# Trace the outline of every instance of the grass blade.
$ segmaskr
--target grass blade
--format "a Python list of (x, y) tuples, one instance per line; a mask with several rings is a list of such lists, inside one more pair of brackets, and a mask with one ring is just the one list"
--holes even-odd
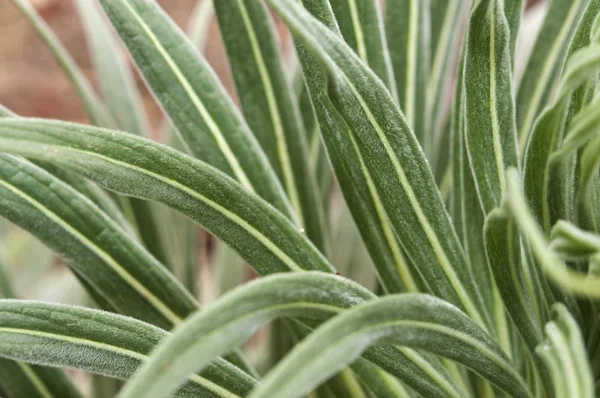
[[(262, 325), (276, 318), (296, 316), (309, 325), (314, 325), (352, 306), (375, 297), (372, 293), (357, 284), (335, 276), (319, 273), (302, 273), (298, 274), (283, 274), (260, 279), (235, 290), (224, 296), (214, 304), (191, 317), (167, 340), (153, 353), (152, 359), (124, 389), (119, 398), (144, 396), (149, 398), (165, 396), (182, 382), (186, 375), (204, 367), (213, 358), (243, 343)], [(412, 350), (403, 351), (382, 347), (383, 353), (372, 353), (369, 361), (379, 364), (388, 356), (388, 361), (393, 361), (403, 370), (394, 374), (410, 385), (420, 387), (419, 391), (428, 396), (440, 396), (440, 387), (427, 379), (429, 375), (416, 364), (425, 360)], [(430, 365), (423, 367), (443, 380)], [(450, 383), (450, 395), (455, 396), (455, 392)], [(448, 388), (446, 379), (444, 387)]]
[(3, 216), (32, 233), (63, 257), (79, 278), (114, 309), (125, 314), (129, 314), (167, 328), (179, 322), (198, 306), (195, 302), (163, 267), (124, 231), (91, 202), (68, 185), (27, 161), (10, 155), (2, 155), (0, 171), (0, 211)]
[(596, 396), (592, 372), (589, 365), (582, 335), (578, 325), (566, 308), (561, 304), (556, 304), (553, 308), (554, 319), (546, 325), (545, 330), (547, 340), (538, 347), (537, 353), (547, 364), (550, 369), (556, 396), (563, 396), (589, 398)]
[(390, 55), (397, 87), (397, 96), (401, 108), (405, 116), (408, 126), (414, 131), (426, 154), (430, 155), (432, 140), (430, 132), (426, 130), (425, 114), (426, 104), (426, 91), (429, 63), (428, 45), (426, 41), (427, 15), (429, 7), (427, 1), (417, 0), (386, 0), (385, 5), (385, 26)]
[(518, 157), (513, 102), (510, 42), (511, 37), (508, 24), (501, 1), (491, 0), (479, 1), (474, 7), (469, 22), (464, 76), (465, 90), (465, 110), (466, 130), (465, 139), (472, 171), (483, 211), (487, 214), (500, 204), (505, 179), (504, 170), (511, 166), (519, 167)]
[(138, 197), (163, 203), (185, 214), (205, 227), (241, 254), (261, 275), (292, 270), (310, 269), (328, 271), (333, 270), (323, 256), (289, 220), (263, 200), (221, 172), (201, 161), (196, 160), (170, 148), (143, 138), (110, 130), (69, 123), (26, 119), (5, 119), (0, 119), (0, 146), (2, 150), (48, 161), (70, 170), (78, 172), (108, 189), (130, 196)]
[(343, 38), (356, 53), (375, 73), (385, 84), (393, 96), (397, 95), (397, 90), (385, 33), (381, 13), (381, 3), (376, 0), (359, 1), (355, 0), (348, 0), (344, 1), (332, 1), (331, 6)]
[[(168, 332), (135, 319), (92, 309), (31, 301), (13, 300), (0, 300), (0, 356), (46, 366), (71, 368), (119, 379), (129, 379), (139, 367), (148, 360), (150, 351), (162, 340), (169, 336)], [(190, 397), (205, 396), (231, 398), (245, 396), (257, 382), (253, 378), (220, 358), (213, 362), (199, 375), (193, 375), (178, 392), (177, 397)]]
[(519, 139), (519, 147), (523, 151), (536, 118), (548, 102), (555, 87), (555, 83), (562, 70), (567, 53), (568, 47), (576, 27), (576, 23), (579, 19), (587, 3), (587, 0), (553, 0), (549, 8), (529, 59), (519, 86), (516, 101), (516, 108)]
[(515, 397), (530, 397), (527, 386), (493, 340), (467, 316), (455, 307), (435, 297), (421, 294), (404, 294), (381, 298), (349, 310), (337, 316), (319, 328), (299, 345), (275, 368), (265, 378), (250, 397), (299, 397), (354, 360), (368, 347), (375, 344), (395, 344), (423, 349), (452, 359), (466, 366)]
[(291, 217), (293, 213), (284, 192), (257, 141), (209, 66), (185, 35), (168, 17), (155, 1), (148, 0), (101, 0), (102, 7), (132, 55), (146, 82), (185, 141), (190, 153), (237, 179), (247, 190), (254, 191), (285, 214)]
[(308, 147), (300, 119), (299, 109), (293, 100), (284, 73), (276, 34), (271, 18), (264, 4), (255, 0), (238, 0), (215, 2), (215, 9), (221, 32), (227, 51), (229, 63), (236, 86), (242, 109), (249, 126), (255, 134), (285, 190), (292, 206), (308, 236), (322, 252), (326, 252), (328, 238), (323, 208), (318, 187), (308, 161)]
[(350, 145), (363, 156), (364, 168), (372, 179), (373, 191), (378, 194), (394, 230), (412, 262), (419, 265), (419, 272), (432, 291), (463, 308), (485, 328), (491, 324), (477, 287), (473, 282), (457, 237), (435, 183), (431, 170), (415, 137), (384, 85), (337, 35), (319, 22), (293, 0), (270, 0), (272, 6), (298, 38), (326, 68), (331, 82), (329, 94), (336, 111), (350, 129), (345, 145)]

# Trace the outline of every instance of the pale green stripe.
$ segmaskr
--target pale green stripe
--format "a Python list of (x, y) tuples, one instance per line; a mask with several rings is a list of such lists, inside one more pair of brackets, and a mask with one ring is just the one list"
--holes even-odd
[(246, 8), (242, 0), (237, 0), (238, 5), (251, 45), (252, 52), (254, 56), (265, 92), (274, 132), (277, 145), (277, 150), (283, 175), (285, 185), (290, 201), (300, 220), (302, 225), (305, 225), (303, 212), (294, 178), (291, 161), (289, 158), (288, 149), (284, 129), (279, 111), (278, 106), (271, 79), (267, 70), (254, 29), (251, 22)]
[[(22, 198), (48, 217), (55, 223), (59, 225), (69, 233), (101, 258), (106, 263), (128, 284), (143, 297), (159, 312), (174, 325), (180, 323), (183, 319), (176, 314), (166, 305), (143, 285), (138, 281), (124, 268), (107, 253), (70, 225), (56, 214), (39, 202), (12, 185), (4, 181), (0, 180), (0, 184), (18, 196)], [(112, 223), (111, 219), (105, 218), (105, 221)]]
[(416, 125), (416, 120), (415, 109), (417, 76), (418, 48), (417, 42), (418, 40), (418, 29), (419, 23), (418, 0), (411, 0), (410, 2), (409, 27), (407, 49), (406, 82), (403, 111), (410, 126), (414, 129)]
[[(203, 202), (237, 224), (254, 237), (283, 262), (293, 271), (305, 271), (295, 261), (290, 258), (282, 251), (269, 239), (241, 218), (218, 204), (195, 191), (178, 182), (147, 170), (128, 163), (122, 162), (96, 153), (70, 148), (69, 151), (78, 152), (90, 156), (95, 157), (112, 164), (127, 168), (146, 175), (163, 182), (182, 191), (195, 198)], [(55, 145), (47, 145), (53, 147)], [(59, 145), (58, 148), (63, 149)]]
[(121, 0), (120, 1), (136, 20), (169, 66), (177, 78), (194, 105), (208, 126), (220, 149), (226, 158), (236, 177), (242, 185), (251, 191), (255, 190), (232, 151), (218, 126), (197, 95), (189, 82), (178, 67), (176, 62), (172, 59), (150, 28), (127, 1)]
[(26, 376), (31, 382), (37, 391), (45, 398), (54, 398), (53, 394), (47, 388), (44, 383), (33, 370), (29, 365), (18, 361), (14, 361), (21, 369)]
[[(20, 334), (45, 338), (71, 343), (76, 345), (92, 347), (93, 348), (114, 353), (145, 362), (147, 362), (150, 357), (146, 355), (133, 351), (119, 347), (106, 344), (90, 340), (44, 332), (17, 328), (8, 328), (4, 327), (0, 329), (0, 333), (5, 333)], [(193, 382), (211, 391), (224, 398), (239, 398), (239, 396), (234, 394), (209, 380), (203, 378), (198, 375), (192, 375), (187, 378)]]
[(546, 60), (535, 89), (530, 101), (528, 109), (519, 130), (520, 140), (519, 145), (522, 153), (525, 149), (529, 134), (537, 115), (536, 112), (542, 97), (545, 85), (550, 77), (553, 69), (556, 65), (556, 60), (561, 48), (564, 44), (564, 41), (571, 30), (579, 9), (581, 1), (577, 0), (572, 2), (572, 6), (554, 43)]
[(348, 0), (348, 6), (349, 8), (356, 40), (357, 44), (357, 49), (359, 57), (366, 63), (368, 62), (368, 58), (367, 49), (365, 43), (364, 35), (358, 14), (357, 8), (355, 0)]

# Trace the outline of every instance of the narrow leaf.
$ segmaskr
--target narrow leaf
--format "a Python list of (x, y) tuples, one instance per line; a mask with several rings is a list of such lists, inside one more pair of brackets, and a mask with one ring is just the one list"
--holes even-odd
[[(336, 276), (319, 273), (303, 273), (270, 276), (245, 285), (226, 295), (209, 307), (191, 317), (174, 332), (152, 355), (152, 359), (124, 389), (119, 397), (162, 397), (175, 389), (187, 375), (206, 366), (212, 359), (242, 344), (251, 337), (258, 327), (276, 318), (294, 316), (311, 325), (315, 325), (347, 308), (373, 298), (373, 294), (356, 284)], [(381, 352), (373, 351), (367, 358), (375, 364), (383, 364), (387, 361), (392, 361), (402, 370), (395, 375), (427, 396), (456, 396), (456, 392), (446, 379), (429, 365), (421, 368), (419, 362), (427, 362), (414, 351), (380, 347)], [(441, 379), (441, 385), (434, 384)]]
[(428, 0), (386, 0), (385, 5), (385, 25), (388, 44), (397, 87), (397, 96), (401, 108), (406, 118), (406, 123), (414, 131), (425, 151), (429, 156), (432, 144), (432, 135), (426, 129), (426, 89), (429, 66), (428, 46), (426, 42), (427, 14), (429, 9)]
[(255, 191), (287, 216), (293, 214), (283, 190), (259, 145), (212, 70), (185, 35), (169, 18), (154, 0), (101, 0), (102, 7), (131, 53), (147, 83), (184, 140), (192, 154), (235, 178), (248, 190)]
[(385, 297), (359, 306), (337, 316), (319, 328), (294, 349), (282, 362), (272, 370), (252, 393), (252, 398), (291, 397), (300, 397), (344, 366), (352, 362), (366, 349), (375, 344), (394, 344), (426, 350), (459, 362), (490, 381), (514, 397), (531, 397), (527, 386), (495, 342), (466, 315), (455, 307), (435, 297), (421, 294), (404, 294)]
[(23, 159), (8, 155), (1, 155), (0, 162), (0, 213), (8, 219), (26, 229), (63, 257), (78, 277), (113, 309), (165, 327), (171, 327), (196, 308), (197, 304), (162, 266), (112, 220), (80, 193), (38, 167)]
[(238, 0), (215, 2), (215, 9), (221, 32), (227, 51), (229, 64), (233, 75), (244, 116), (257, 138), (287, 193), (291, 204), (309, 238), (324, 252), (327, 246), (328, 234), (320, 195), (314, 175), (307, 160), (308, 150), (305, 134), (302, 130), (299, 110), (292, 98), (290, 89), (285, 77), (275, 30), (271, 17), (263, 3), (255, 0)]
[[(67, 367), (119, 379), (129, 379), (141, 365), (148, 360), (150, 351), (170, 334), (163, 330), (135, 319), (92, 309), (31, 301), (13, 300), (0, 300), (0, 356), (35, 364), (54, 367)], [(195, 397), (200, 396), (233, 398), (245, 396), (257, 382), (248, 375), (222, 359), (218, 359), (213, 362), (199, 375), (192, 375), (178, 392), (177, 397)]]
[(491, 323), (477, 287), (474, 283), (459, 242), (435, 183), (431, 170), (415, 137), (384, 85), (337, 35), (319, 22), (293, 0), (270, 0), (273, 7), (293, 32), (312, 52), (326, 68), (332, 81), (329, 93), (336, 110), (350, 129), (348, 137), (344, 137), (346, 145), (351, 144), (363, 157), (364, 167), (371, 177), (372, 190), (377, 193), (394, 229), (411, 261), (419, 266), (419, 272), (432, 291), (465, 309), (479, 323), (488, 327)]
[(42, 159), (80, 173), (104, 187), (122, 194), (160, 202), (185, 214), (205, 227), (241, 254), (261, 275), (291, 270), (312, 269), (328, 271), (333, 270), (323, 256), (289, 220), (267, 203), (221, 172), (203, 162), (189, 157), (175, 150), (143, 138), (110, 130), (69, 123), (28, 119), (6, 119), (0, 119), (0, 149), (30, 157)]
[(475, 5), (470, 18), (468, 31), (464, 78), (465, 89), (466, 129), (466, 144), (470, 162), (482, 208), (486, 214), (500, 204), (504, 184), (504, 171), (507, 167), (514, 166), (518, 167), (518, 160), (512, 90), (512, 79), (509, 26), (502, 5), (502, 1), (492, 0), (483, 0)]
[(587, 4), (588, 0), (552, 0), (530, 56), (518, 89), (516, 106), (519, 140), (519, 147), (523, 150), (536, 118), (552, 97), (551, 94), (555, 88), (557, 80), (562, 70), (567, 53), (568, 47), (582, 12)]

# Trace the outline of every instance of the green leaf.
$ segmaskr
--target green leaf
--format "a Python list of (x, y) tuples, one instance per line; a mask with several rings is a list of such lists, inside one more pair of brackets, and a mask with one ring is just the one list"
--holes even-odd
[(566, 308), (560, 303), (553, 307), (554, 320), (546, 325), (545, 330), (547, 340), (538, 347), (537, 353), (549, 366), (555, 389), (555, 396), (562, 397), (591, 398), (595, 396), (595, 392), (593, 375), (589, 364), (581, 332), (576, 322)]
[(455, 68), (456, 50), (459, 46), (463, 32), (462, 21), (462, 16), (468, 9), (469, 1), (463, 0), (431, 0), (430, 4), (431, 46), (431, 65), (427, 83), (426, 99), (427, 103), (428, 126), (428, 130), (433, 137), (431, 163), (435, 171), (441, 155), (447, 148), (443, 146), (444, 136), (444, 106), (451, 88), (451, 81), (454, 76), (453, 69)]
[(467, 39), (464, 82), (465, 86), (465, 139), (471, 167), (483, 211), (486, 215), (500, 203), (505, 179), (504, 171), (507, 167), (514, 166), (519, 167), (514, 114), (509, 26), (502, 5), (502, 1), (492, 0), (484, 0), (478, 2), (474, 7), (470, 18)]
[(524, 10), (527, 4), (527, 1), (519, 0), (502, 0), (503, 4), (504, 11), (507, 21), (510, 34), (510, 53), (514, 64), (514, 57), (521, 19)]
[(229, 63), (245, 118), (257, 138), (287, 193), (292, 206), (308, 236), (324, 253), (328, 245), (328, 234), (325, 222), (324, 211), (315, 178), (308, 162), (308, 148), (300, 117), (299, 110), (292, 97), (290, 88), (284, 74), (276, 33), (271, 18), (264, 4), (255, 0), (238, 0), (215, 2), (215, 9), (221, 32), (227, 51)]
[(330, 2), (342, 36), (346, 42), (355, 52), (375, 73), (384, 83), (394, 97), (397, 93), (394, 73), (393, 71), (381, 14), (381, 3), (376, 0), (347, 0)]
[(527, 386), (495, 342), (466, 315), (455, 307), (435, 297), (422, 294), (404, 294), (385, 297), (356, 307), (337, 316), (319, 328), (301, 343), (279, 364), (270, 372), (253, 392), (251, 397), (299, 397), (357, 358), (364, 350), (375, 344), (394, 344), (426, 350), (459, 362), (493, 383), (514, 397), (530, 397)]
[(179, 322), (197, 307), (196, 303), (163, 267), (110, 218), (80, 193), (38, 167), (23, 159), (3, 154), (0, 158), (0, 214), (29, 231), (64, 258), (73, 271), (90, 289), (113, 309), (168, 328)]
[(293, 214), (284, 192), (258, 143), (212, 70), (185, 35), (169, 18), (154, 0), (101, 0), (102, 6), (136, 62), (148, 85), (181, 135), (191, 153), (236, 179), (248, 190), (254, 191), (287, 215)]
[(589, 276), (583, 273), (567, 268), (558, 255), (552, 250), (542, 230), (537, 223), (531, 211), (528, 207), (521, 186), (521, 182), (517, 171), (511, 168), (508, 172), (507, 184), (506, 205), (521, 232), (528, 242), (534, 254), (546, 275), (556, 284), (569, 292), (580, 295), (592, 297), (600, 297), (600, 277)]
[[(312, 142), (319, 142), (321, 137), (341, 188), (364, 241), (377, 268), (383, 290), (389, 292), (416, 291), (418, 285), (416, 271), (411, 270), (409, 263), (405, 257), (373, 182), (372, 178), (365, 166), (363, 157), (358, 151), (347, 124), (340, 116), (327, 95), (327, 78), (324, 70), (300, 42), (295, 42), (306, 80), (307, 88), (315, 111), (318, 124), (315, 129)], [(330, 29), (338, 29), (328, 1), (312, 0), (303, 2), (314, 13), (327, 22)], [(313, 158), (318, 160), (317, 166), (323, 166), (323, 156)], [(312, 146), (318, 150), (320, 146)]]
[[(21, 362), (13, 361), (8, 359), (0, 358), (0, 387), (4, 392), (6, 398), (18, 398), (24, 396), (34, 398), (50, 398), (55, 397), (76, 398), (80, 398), (81, 395), (65, 375), (64, 373), (57, 369), (52, 369), (36, 366), (32, 366)], [(5, 266), (0, 263), (0, 297), (5, 298), (15, 298), (16, 294)]]
[[(270, 321), (282, 317), (297, 317), (309, 325), (314, 325), (350, 307), (375, 297), (372, 293), (357, 284), (336, 276), (312, 272), (308, 273), (274, 275), (254, 281), (239, 288), (224, 296), (212, 305), (190, 317), (152, 354), (152, 359), (125, 387), (119, 397), (162, 397), (172, 391), (184, 380), (185, 376), (204, 367), (214, 358), (225, 353), (242, 344), (252, 336), (257, 328)], [(378, 347), (366, 355), (368, 360), (380, 366), (426, 396), (460, 396), (449, 381), (415, 351), (385, 347)]]
[(516, 101), (516, 106), (519, 140), (519, 147), (524, 150), (531, 130), (537, 117), (552, 97), (551, 95), (556, 86), (556, 82), (562, 70), (567, 53), (568, 47), (580, 17), (589, 0), (552, 0), (548, 10), (529, 59), (519, 86)]
[(322, 255), (290, 221), (270, 205), (221, 172), (201, 161), (196, 160), (170, 148), (143, 138), (110, 130), (76, 124), (34, 119), (0, 119), (0, 149), (6, 151), (44, 160), (80, 173), (104, 187), (122, 194), (160, 202), (183, 213), (226, 242), (239, 253), (262, 275), (283, 271), (307, 269), (331, 271), (332, 267)]
[(108, 127), (114, 127), (114, 122), (102, 103), (95, 93), (82, 71), (47, 24), (37, 13), (29, 1), (23, 0), (11, 0), (12, 2), (26, 18), (35, 30), (62, 69), (66, 74), (82, 102), (91, 122), (97, 125)]
[[(296, 36), (326, 68), (331, 81), (329, 93), (337, 118), (342, 118), (349, 128), (348, 135), (342, 137), (346, 146), (351, 145), (361, 156), (363, 173), (387, 214), (389, 221), (411, 261), (418, 266), (419, 272), (431, 291), (463, 308), (481, 325), (488, 328), (491, 324), (477, 287), (474, 283), (459, 242), (424, 155), (415, 137), (384, 85), (337, 35), (315, 19), (293, 0), (269, 0), (273, 7)], [(337, 156), (350, 156), (354, 154), (348, 151)], [(323, 135), (329, 133), (321, 129)]]
[[(170, 334), (163, 330), (135, 319), (92, 309), (39, 302), (15, 300), (0, 300), (0, 356), (39, 365), (71, 368), (119, 379), (129, 379), (141, 365), (148, 360), (150, 351)], [(257, 382), (248, 375), (222, 359), (216, 359), (199, 375), (192, 375), (178, 393), (177, 397), (195, 397), (200, 396), (232, 398), (246, 396)]]
[(123, 55), (120, 47), (114, 37), (113, 31), (96, 3), (88, 0), (77, 0), (75, 3), (86, 34), (90, 54), (100, 89), (117, 126), (125, 131), (140, 135), (149, 136), (150, 132), (149, 124), (143, 109), (141, 98), (127, 60)]
[(551, 232), (551, 246), (554, 251), (565, 259), (575, 260), (589, 257), (600, 251), (600, 236), (583, 230), (568, 222), (561, 220), (554, 225)]
[(18, 398), (22, 397), (33, 398), (81, 398), (82, 396), (63, 373), (56, 369), (30, 365), (20, 362), (0, 358), (0, 387), (4, 393), (3, 397), (8, 398)]
[(406, 118), (406, 122), (415, 133), (424, 149), (425, 153), (430, 155), (432, 143), (432, 137), (426, 126), (426, 99), (427, 79), (429, 72), (429, 51), (426, 39), (428, 1), (420, 0), (386, 0), (385, 5), (385, 26), (390, 55), (397, 87), (397, 96), (401, 108)]

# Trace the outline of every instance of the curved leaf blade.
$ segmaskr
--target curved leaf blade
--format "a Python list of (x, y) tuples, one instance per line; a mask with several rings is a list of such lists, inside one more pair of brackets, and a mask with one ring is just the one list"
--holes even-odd
[(494, 341), (467, 316), (455, 307), (435, 297), (422, 294), (403, 294), (381, 298), (344, 312), (322, 326), (304, 340), (277, 366), (271, 371), (253, 392), (251, 397), (298, 397), (304, 394), (344, 366), (356, 359), (370, 345), (390, 343), (427, 350), (454, 360), (466, 366), (515, 397), (531, 397), (526, 384)]
[(101, 5), (135, 60), (148, 85), (183, 138), (192, 154), (214, 166), (238, 180), (242, 185), (251, 191), (255, 191), (285, 214), (291, 217), (293, 213), (284, 192), (258, 143), (211, 69), (186, 36), (169, 18), (154, 0), (101, 0)]
[(273, 207), (229, 177), (203, 162), (189, 157), (175, 150), (143, 138), (110, 130), (69, 123), (31, 119), (6, 119), (0, 119), (0, 149), (33, 158), (42, 159), (82, 174), (102, 186), (122, 194), (161, 202), (183, 213), (205, 227), (237, 251), (262, 275), (277, 272), (306, 269), (331, 271), (332, 267), (323, 256), (290, 221)]
[[(40, 302), (19, 300), (0, 300), (0, 356), (39, 365), (58, 367), (68, 367), (120, 379), (129, 379), (139, 366), (149, 359), (150, 350), (170, 334), (165, 331), (149, 324), (123, 316), (86, 308)], [(234, 398), (246, 395), (257, 382), (250, 376), (222, 359), (217, 359), (208, 366), (202, 374), (191, 376), (178, 393), (178, 397), (190, 397), (205, 396)]]
[(489, 327), (491, 323), (477, 287), (474, 283), (459, 242), (435, 183), (431, 170), (415, 137), (384, 85), (337, 35), (319, 22), (293, 0), (269, 0), (272, 6), (298, 38), (326, 68), (330, 79), (329, 95), (336, 110), (351, 130), (347, 139), (362, 154), (366, 169), (373, 178), (374, 187), (390, 219), (391, 224), (410, 260), (419, 266), (418, 270), (430, 289), (437, 295), (464, 308), (480, 324)]
[(23, 159), (8, 155), (0, 155), (0, 214), (32, 233), (64, 258), (76, 275), (80, 278), (113, 309), (168, 328), (180, 322), (184, 317), (197, 308), (195, 301), (173, 277), (146, 251), (111, 219), (80, 193), (38, 167)]
[(239, 0), (235, 1), (216, 1), (215, 6), (216, 14), (243, 112), (249, 126), (257, 138), (287, 193), (291, 204), (309, 238), (325, 253), (328, 241), (323, 206), (313, 173), (308, 162), (308, 149), (305, 135), (301, 124), (299, 110), (292, 98), (290, 88), (284, 74), (279, 47), (272, 19), (263, 3), (253, 0)]
[[(336, 276), (312, 272), (296, 274), (283, 274), (266, 277), (245, 285), (224, 296), (212, 305), (197, 313), (175, 330), (173, 335), (157, 348), (150, 361), (122, 391), (120, 398), (144, 396), (149, 397), (163, 397), (173, 390), (184, 380), (185, 376), (205, 366), (212, 359), (242, 344), (261, 326), (267, 322), (282, 317), (298, 317), (304, 324), (315, 325), (347, 308), (376, 297), (372, 293), (357, 284)], [(414, 351), (379, 347), (380, 352), (373, 350), (368, 356), (368, 360), (390, 371), (385, 362), (395, 362), (393, 374), (427, 396), (460, 396), (449, 381)]]

